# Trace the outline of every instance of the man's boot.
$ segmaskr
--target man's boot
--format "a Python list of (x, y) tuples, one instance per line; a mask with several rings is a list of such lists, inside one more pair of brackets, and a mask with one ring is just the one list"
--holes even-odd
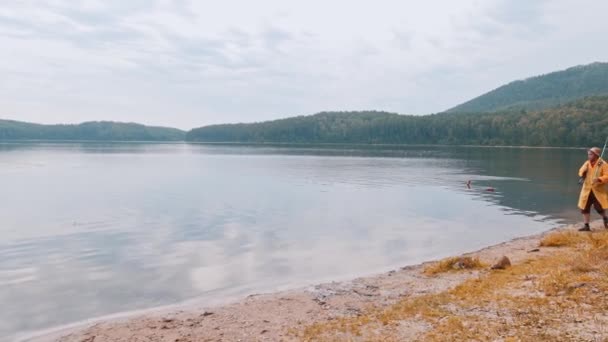
[(590, 223), (585, 223), (583, 227), (577, 230), (581, 231), (585, 231), (586, 232), (591, 231), (589, 224)]

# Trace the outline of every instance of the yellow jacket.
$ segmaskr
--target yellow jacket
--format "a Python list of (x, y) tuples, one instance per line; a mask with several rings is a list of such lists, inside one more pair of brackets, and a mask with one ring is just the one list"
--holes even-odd
[[(579, 170), (579, 177), (582, 177), (585, 171), (587, 172), (580, 194), (578, 206), (582, 210), (586, 205), (590, 192), (592, 191), (599, 202), (604, 209), (608, 209), (608, 193), (605, 186), (608, 182), (608, 165), (601, 157), (592, 168), (590, 161), (586, 161)], [(597, 177), (600, 181), (600, 183), (593, 185), (592, 181), (596, 174), (598, 167)]]

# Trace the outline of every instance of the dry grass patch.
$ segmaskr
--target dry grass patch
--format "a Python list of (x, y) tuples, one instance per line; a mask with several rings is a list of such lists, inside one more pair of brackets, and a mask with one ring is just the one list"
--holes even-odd
[(597, 255), (594, 253), (585, 252), (587, 253), (581, 253), (577, 258), (566, 261), (570, 268), (571, 271), (577, 273), (585, 273), (592, 272), (598, 270), (598, 264)]
[(590, 233), (584, 233), (573, 231), (567, 230), (569, 231), (561, 231), (550, 233), (543, 237), (540, 243), (540, 247), (553, 247), (574, 246), (583, 243), (587, 243), (590, 239)]
[(424, 269), (424, 274), (431, 276), (450, 271), (468, 269), (482, 269), (488, 266), (483, 263), (476, 257), (451, 257), (442, 260), (438, 262), (432, 264), (428, 266)]

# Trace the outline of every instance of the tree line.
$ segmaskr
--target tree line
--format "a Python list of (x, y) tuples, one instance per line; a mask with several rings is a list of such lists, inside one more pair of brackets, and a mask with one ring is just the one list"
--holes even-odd
[(134, 123), (102, 122), (88, 122), (76, 125), (46, 125), (7, 120), (0, 120), (0, 140), (78, 140), (115, 141), (182, 141), (185, 137), (185, 132), (178, 129), (172, 128), (148, 126)]
[(585, 98), (552, 108), (532, 111), (516, 110), (486, 113), (445, 113), (417, 116), (374, 111), (356, 112), (324, 112), (318, 114), (250, 124), (230, 124), (207, 126), (186, 132), (172, 128), (146, 126), (134, 123), (90, 122), (77, 125), (41, 125), (0, 119), (0, 140), (61, 140), (168, 141), (251, 143), (317, 143), (366, 144), (435, 144), (480, 145), (549, 146), (587, 146), (600, 144), (608, 134), (608, 95)]
[(201, 142), (276, 143), (352, 143), (375, 144), (438, 144), (483, 145), (544, 146), (587, 146), (603, 142), (608, 133), (608, 96), (600, 96), (586, 98), (548, 109), (533, 111), (520, 110), (485, 113), (446, 113), (418, 116), (371, 111), (361, 112), (325, 112), (313, 115), (249, 124), (229, 124), (208, 126), (191, 130), (186, 136), (186, 141)]

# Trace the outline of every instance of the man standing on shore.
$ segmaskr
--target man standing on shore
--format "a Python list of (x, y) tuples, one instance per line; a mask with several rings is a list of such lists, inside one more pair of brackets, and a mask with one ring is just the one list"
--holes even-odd
[(590, 231), (590, 225), (589, 227), (591, 206), (603, 217), (604, 227), (608, 229), (608, 218), (606, 215), (606, 208), (608, 208), (608, 193), (605, 186), (608, 182), (608, 166), (604, 160), (600, 158), (601, 149), (597, 147), (593, 147), (587, 151), (588, 159), (579, 170), (579, 175), (583, 180), (583, 184), (580, 195), (578, 204), (584, 219), (584, 226), (578, 231)]

